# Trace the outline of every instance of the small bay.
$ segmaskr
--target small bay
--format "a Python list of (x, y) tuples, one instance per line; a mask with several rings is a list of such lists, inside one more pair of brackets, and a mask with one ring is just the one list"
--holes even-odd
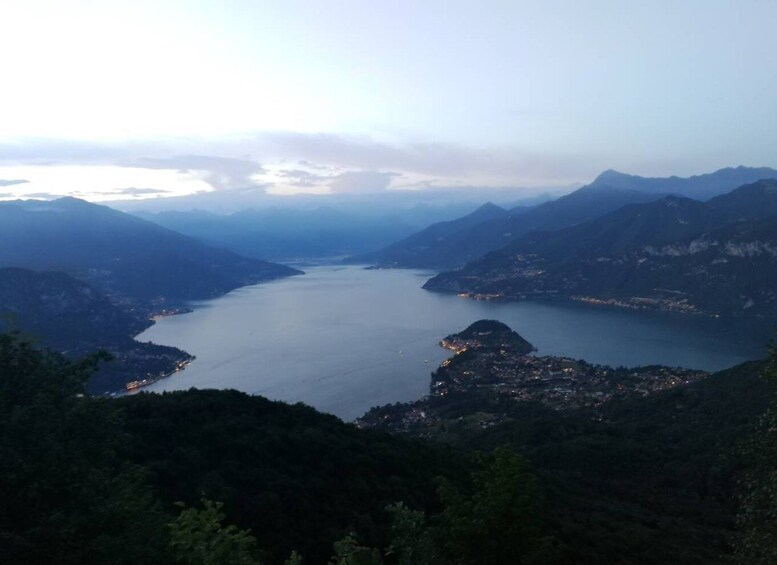
[(515, 303), (484, 302), (425, 291), (420, 287), (432, 274), (414, 270), (368, 270), (358, 266), (319, 266), (308, 269), (305, 275), (239, 289), (217, 299), (192, 304), (192, 313), (163, 318), (136, 339), (179, 347), (197, 357), (186, 369), (143, 389), (157, 392), (191, 388), (230, 388), (289, 402), (301, 401), (350, 421), (375, 405), (414, 400), (427, 393), (430, 374), (449, 353), (438, 346), (439, 340), (479, 319), (497, 319), (509, 325), (538, 348), (538, 354), (580, 358), (593, 363), (630, 366), (657, 364), (716, 370), (765, 355), (768, 331), (748, 324), (701, 317), (630, 311), (574, 304), (526, 301)]

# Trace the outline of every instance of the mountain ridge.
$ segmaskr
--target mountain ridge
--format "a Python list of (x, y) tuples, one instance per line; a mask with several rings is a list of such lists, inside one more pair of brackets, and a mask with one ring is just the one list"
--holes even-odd
[(211, 247), (193, 239), (144, 220), (106, 207), (69, 197), (52, 201), (14, 201), (0, 204), (0, 236), (5, 244), (0, 250), (0, 266), (63, 271), (89, 283), (107, 294), (129, 300), (159, 305), (179, 305), (189, 300), (213, 297), (241, 286), (302, 273), (296, 269), (238, 255), (232, 252)]
[(712, 173), (690, 177), (647, 178), (629, 175), (612, 170), (604, 171), (592, 182), (560, 198), (529, 208), (511, 210), (503, 217), (490, 219), (455, 233), (449, 233), (445, 241), (438, 241), (426, 235), (435, 233), (435, 225), (362, 258), (379, 266), (392, 267), (417, 267), (447, 270), (461, 267), (468, 263), (515, 241), (531, 231), (552, 231), (569, 227), (601, 217), (624, 206), (654, 201), (671, 194), (702, 200), (717, 196), (747, 183), (755, 182), (768, 175), (777, 178), (777, 169), (738, 167), (721, 169)]
[(555, 232), (535, 232), (456, 271), (438, 274), (424, 285), (425, 289), (461, 293), (494, 299), (517, 300), (530, 297), (559, 297), (637, 309), (657, 309), (716, 315), (743, 315), (759, 317), (777, 315), (777, 297), (769, 282), (777, 273), (777, 180), (768, 180), (746, 185), (704, 203), (679, 196), (670, 196), (655, 202), (624, 207), (601, 218)]
[(177, 348), (136, 341), (133, 337), (153, 324), (141, 311), (122, 308), (96, 289), (62, 272), (39, 272), (18, 268), (0, 268), (0, 331), (15, 331), (35, 341), (37, 345), (54, 349), (72, 358), (77, 358), (99, 350), (108, 351), (114, 359), (101, 364), (100, 369), (89, 381), (89, 391), (96, 394), (123, 390), (129, 381), (153, 380), (173, 371), (192, 356)]

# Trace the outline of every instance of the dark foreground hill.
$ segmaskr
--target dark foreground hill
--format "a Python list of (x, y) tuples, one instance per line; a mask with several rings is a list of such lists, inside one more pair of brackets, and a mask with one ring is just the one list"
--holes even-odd
[(195, 240), (128, 214), (73, 198), (62, 198), (51, 202), (19, 201), (0, 203), (0, 267), (20, 267), (36, 270), (63, 271), (112, 296), (161, 305), (179, 305), (188, 300), (210, 298), (241, 286), (301, 273), (294, 269), (260, 260), (243, 257), (232, 252), (207, 246)]
[[(477, 398), (451, 398), (446, 409), (450, 424), (445, 435), (452, 447), (360, 429), (300, 405), (291, 406), (232, 391), (192, 391), (161, 395), (143, 394), (116, 400), (82, 397), (77, 394), (92, 367), (88, 364), (71, 364), (54, 355), (40, 353), (8, 337), (0, 338), (0, 561), (10, 564), (130, 563), (217, 562), (280, 564), (296, 548), (308, 563), (324, 564), (335, 551), (342, 557), (332, 563), (436, 563), (456, 565), (534, 563), (723, 563), (730, 550), (736, 507), (736, 476), (749, 463), (738, 455), (773, 393), (758, 376), (762, 366), (750, 363), (647, 398), (626, 398), (592, 418), (590, 412), (560, 412), (512, 401), (510, 419), (497, 426), (470, 429), (456, 424), (467, 414), (492, 410)], [(471, 451), (507, 444), (531, 463), (503, 449), (478, 464)], [(224, 502), (221, 515), (202, 510), (201, 498)], [(256, 542), (227, 525), (252, 529)], [(387, 504), (404, 500), (406, 508), (387, 512)], [(176, 501), (183, 501), (189, 510), (182, 512)]]

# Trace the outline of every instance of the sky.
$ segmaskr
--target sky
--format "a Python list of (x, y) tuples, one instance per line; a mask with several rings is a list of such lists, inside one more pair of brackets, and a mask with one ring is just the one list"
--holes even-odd
[(74, 196), (97, 200), (157, 198), (201, 192), (253, 191), (258, 195), (300, 193), (368, 194), (393, 190), (421, 190), (511, 188), (526, 194), (586, 184), (605, 168), (649, 176), (700, 174), (728, 166), (777, 166), (777, 33), (777, 3), (772, 0), (600, 0), (488, 1), (385, 0), (171, 1), (3, 0), (0, 4), (0, 74), (0, 198)]

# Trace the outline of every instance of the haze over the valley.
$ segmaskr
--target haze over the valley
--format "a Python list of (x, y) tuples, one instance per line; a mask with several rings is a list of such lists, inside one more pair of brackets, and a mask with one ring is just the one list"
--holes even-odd
[[(777, 3), (761, 1), (738, 3), (701, 1), (625, 3), (616, 1), (488, 2), (360, 2), (356, 1), (312, 2), (113, 2), (9, 0), (0, 7), (4, 87), (0, 93), (0, 199), (49, 198), (69, 195), (96, 201), (155, 201), (148, 207), (234, 209), (278, 203), (278, 195), (306, 193), (358, 200), (362, 195), (404, 191), (422, 192), (431, 198), (516, 201), (526, 197), (567, 192), (592, 180), (605, 168), (646, 176), (691, 176), (734, 165), (775, 166), (777, 107), (774, 61)], [(205, 198), (162, 199), (208, 193)]]

